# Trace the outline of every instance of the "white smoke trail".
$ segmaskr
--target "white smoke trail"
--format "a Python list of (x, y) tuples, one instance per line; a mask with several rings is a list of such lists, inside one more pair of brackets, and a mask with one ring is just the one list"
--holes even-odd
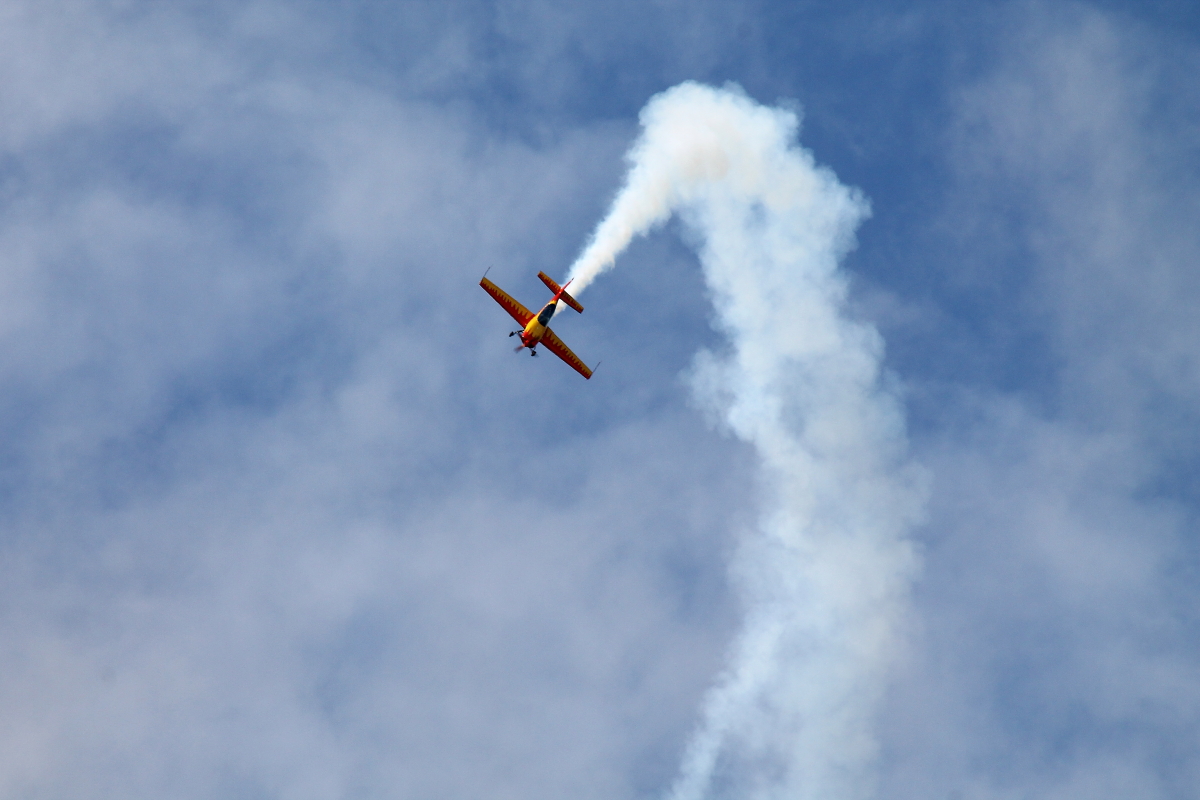
[(845, 315), (846, 283), (837, 262), (853, 244), (854, 230), (868, 212), (866, 201), (794, 144), (799, 122), (794, 112), (757, 105), (734, 86), (722, 90), (686, 82), (653, 98), (641, 114), (643, 133), (631, 151), (628, 181), (571, 271), (576, 291), (584, 289), (636, 237), (677, 213), (702, 243), (700, 257), (729, 353), (700, 353), (692, 376), (695, 394), (760, 455), (767, 502), (757, 529), (741, 545), (732, 573), (748, 612), (726, 672), (711, 691), (671, 795), (672, 800), (697, 800), (702, 797), (859, 799), (873, 794), (876, 751), (874, 724), (906, 608), (916, 561), (906, 535), (920, 514), (922, 495), (916, 473), (905, 461), (905, 433), (898, 401), (880, 382), (882, 343), (875, 329)]

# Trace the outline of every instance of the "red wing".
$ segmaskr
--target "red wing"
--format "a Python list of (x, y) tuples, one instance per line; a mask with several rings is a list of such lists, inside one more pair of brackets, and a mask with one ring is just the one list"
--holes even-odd
[(547, 328), (541, 339), (541, 343), (554, 354), (564, 361), (587, 379), (592, 376), (592, 370), (585, 365), (557, 336), (551, 329)]
[(521, 304), (484, 276), (479, 285), (492, 296), (523, 328), (534, 315)]

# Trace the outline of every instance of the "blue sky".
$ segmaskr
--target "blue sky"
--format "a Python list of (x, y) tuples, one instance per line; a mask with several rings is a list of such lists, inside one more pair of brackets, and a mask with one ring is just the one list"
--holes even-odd
[(1200, 784), (1200, 546), (1200, 445), (1199, 198), (1200, 18), (1188, 3), (738, 3), (356, 2), (7, 2), (0, 12), (0, 798), (663, 797), (742, 618), (728, 563), (762, 500), (754, 451), (709, 421), (686, 381), (698, 350), (723, 346), (688, 235), (674, 222), (634, 244), (556, 328), (583, 359), (604, 364), (590, 383), (554, 360), (514, 357), (505, 316), (475, 284), (483, 270), (529, 306), (545, 295), (535, 272), (562, 277), (620, 186), (639, 108), (679, 81), (737, 82), (755, 100), (801, 111), (800, 143), (872, 203), (846, 264), (852, 315), (879, 328), (889, 379), (904, 402), (911, 456), (929, 479), (924, 523), (911, 532), (922, 561), (907, 629), (877, 721), (879, 798), (1191, 798)]

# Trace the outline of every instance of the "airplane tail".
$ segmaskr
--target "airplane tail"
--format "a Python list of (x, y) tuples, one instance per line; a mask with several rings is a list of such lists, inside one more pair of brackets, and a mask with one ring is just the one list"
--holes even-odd
[(538, 276), (542, 281), (553, 293), (557, 295), (561, 292), (560, 299), (573, 309), (580, 313), (584, 310), (582, 305), (569, 294), (564, 291), (557, 283), (543, 272), (539, 272)]

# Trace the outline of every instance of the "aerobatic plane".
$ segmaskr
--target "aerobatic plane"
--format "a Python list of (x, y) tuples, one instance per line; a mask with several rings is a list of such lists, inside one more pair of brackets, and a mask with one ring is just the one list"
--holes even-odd
[(542, 271), (537, 275), (553, 294), (553, 298), (535, 315), (488, 279), (485, 275), (479, 284), (522, 326), (521, 330), (510, 332), (509, 336), (519, 335), (521, 343), (515, 351), (527, 348), (533, 356), (537, 355), (536, 347), (541, 344), (589, 380), (593, 371), (576, 356), (548, 326), (560, 300), (581, 314), (584, 308), (565, 290), (571, 281), (561, 287)]

